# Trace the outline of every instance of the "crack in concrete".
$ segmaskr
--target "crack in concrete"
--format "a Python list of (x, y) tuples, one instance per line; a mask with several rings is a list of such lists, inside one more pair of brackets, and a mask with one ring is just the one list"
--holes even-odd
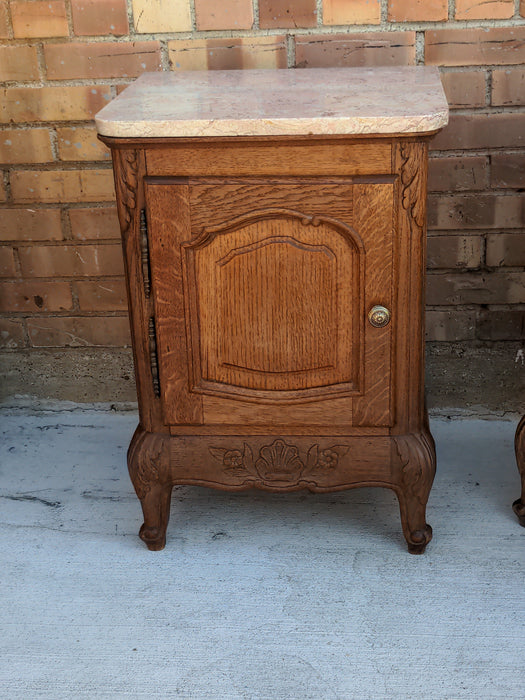
[(2, 495), (0, 497), (7, 500), (36, 502), (40, 503), (48, 507), (55, 508), (63, 507), (60, 501), (50, 501), (35, 496), (27, 495), (12, 495), (14, 496), (6, 495)]

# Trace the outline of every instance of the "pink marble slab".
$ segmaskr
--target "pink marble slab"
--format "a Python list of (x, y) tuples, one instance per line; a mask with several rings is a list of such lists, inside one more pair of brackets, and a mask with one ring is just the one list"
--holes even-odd
[(436, 67), (399, 67), (202, 71), (145, 73), (96, 115), (96, 122), (99, 133), (106, 136), (147, 138), (273, 135), (329, 135), (407, 133), (433, 132), (448, 123), (448, 107)]

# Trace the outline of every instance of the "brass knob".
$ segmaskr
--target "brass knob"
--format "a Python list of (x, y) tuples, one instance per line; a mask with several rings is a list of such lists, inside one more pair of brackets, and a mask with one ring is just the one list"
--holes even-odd
[(380, 305), (374, 305), (370, 310), (368, 314), (368, 318), (371, 325), (375, 327), (380, 328), (385, 327), (389, 323), (391, 318), (391, 314), (389, 310), (385, 307)]

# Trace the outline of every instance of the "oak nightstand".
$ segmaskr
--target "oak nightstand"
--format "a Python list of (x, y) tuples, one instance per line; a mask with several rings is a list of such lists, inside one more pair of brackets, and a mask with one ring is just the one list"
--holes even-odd
[(275, 491), (306, 490), (322, 492), (365, 486), (390, 487), (398, 495), (403, 531), (411, 553), (421, 553), (432, 536), (424, 514), (435, 471), (435, 452), (424, 405), (423, 367), (427, 157), (428, 139), (448, 121), (448, 110), (437, 69), (425, 67), (220, 71), (145, 74), (96, 116), (100, 137), (112, 150), (126, 268), (140, 417), (128, 454), (130, 474), (145, 515), (140, 535), (151, 550), (164, 548), (172, 486), (186, 483), (236, 491), (253, 487)]

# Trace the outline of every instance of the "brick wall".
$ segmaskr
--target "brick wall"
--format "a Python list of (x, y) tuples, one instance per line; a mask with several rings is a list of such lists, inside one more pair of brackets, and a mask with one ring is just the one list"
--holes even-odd
[(5, 352), (22, 356), (53, 348), (55, 354), (74, 347), (118, 349), (129, 344), (123, 272), (109, 154), (94, 134), (93, 115), (135, 77), (144, 71), (194, 69), (422, 64), (439, 65), (452, 112), (449, 126), (435, 139), (431, 156), (429, 210), (428, 339), (442, 343), (461, 341), (487, 346), (496, 341), (520, 341), (525, 333), (525, 0), (193, 0), (0, 0), (0, 79), (3, 83), (0, 104), (0, 279), (0, 342)]

